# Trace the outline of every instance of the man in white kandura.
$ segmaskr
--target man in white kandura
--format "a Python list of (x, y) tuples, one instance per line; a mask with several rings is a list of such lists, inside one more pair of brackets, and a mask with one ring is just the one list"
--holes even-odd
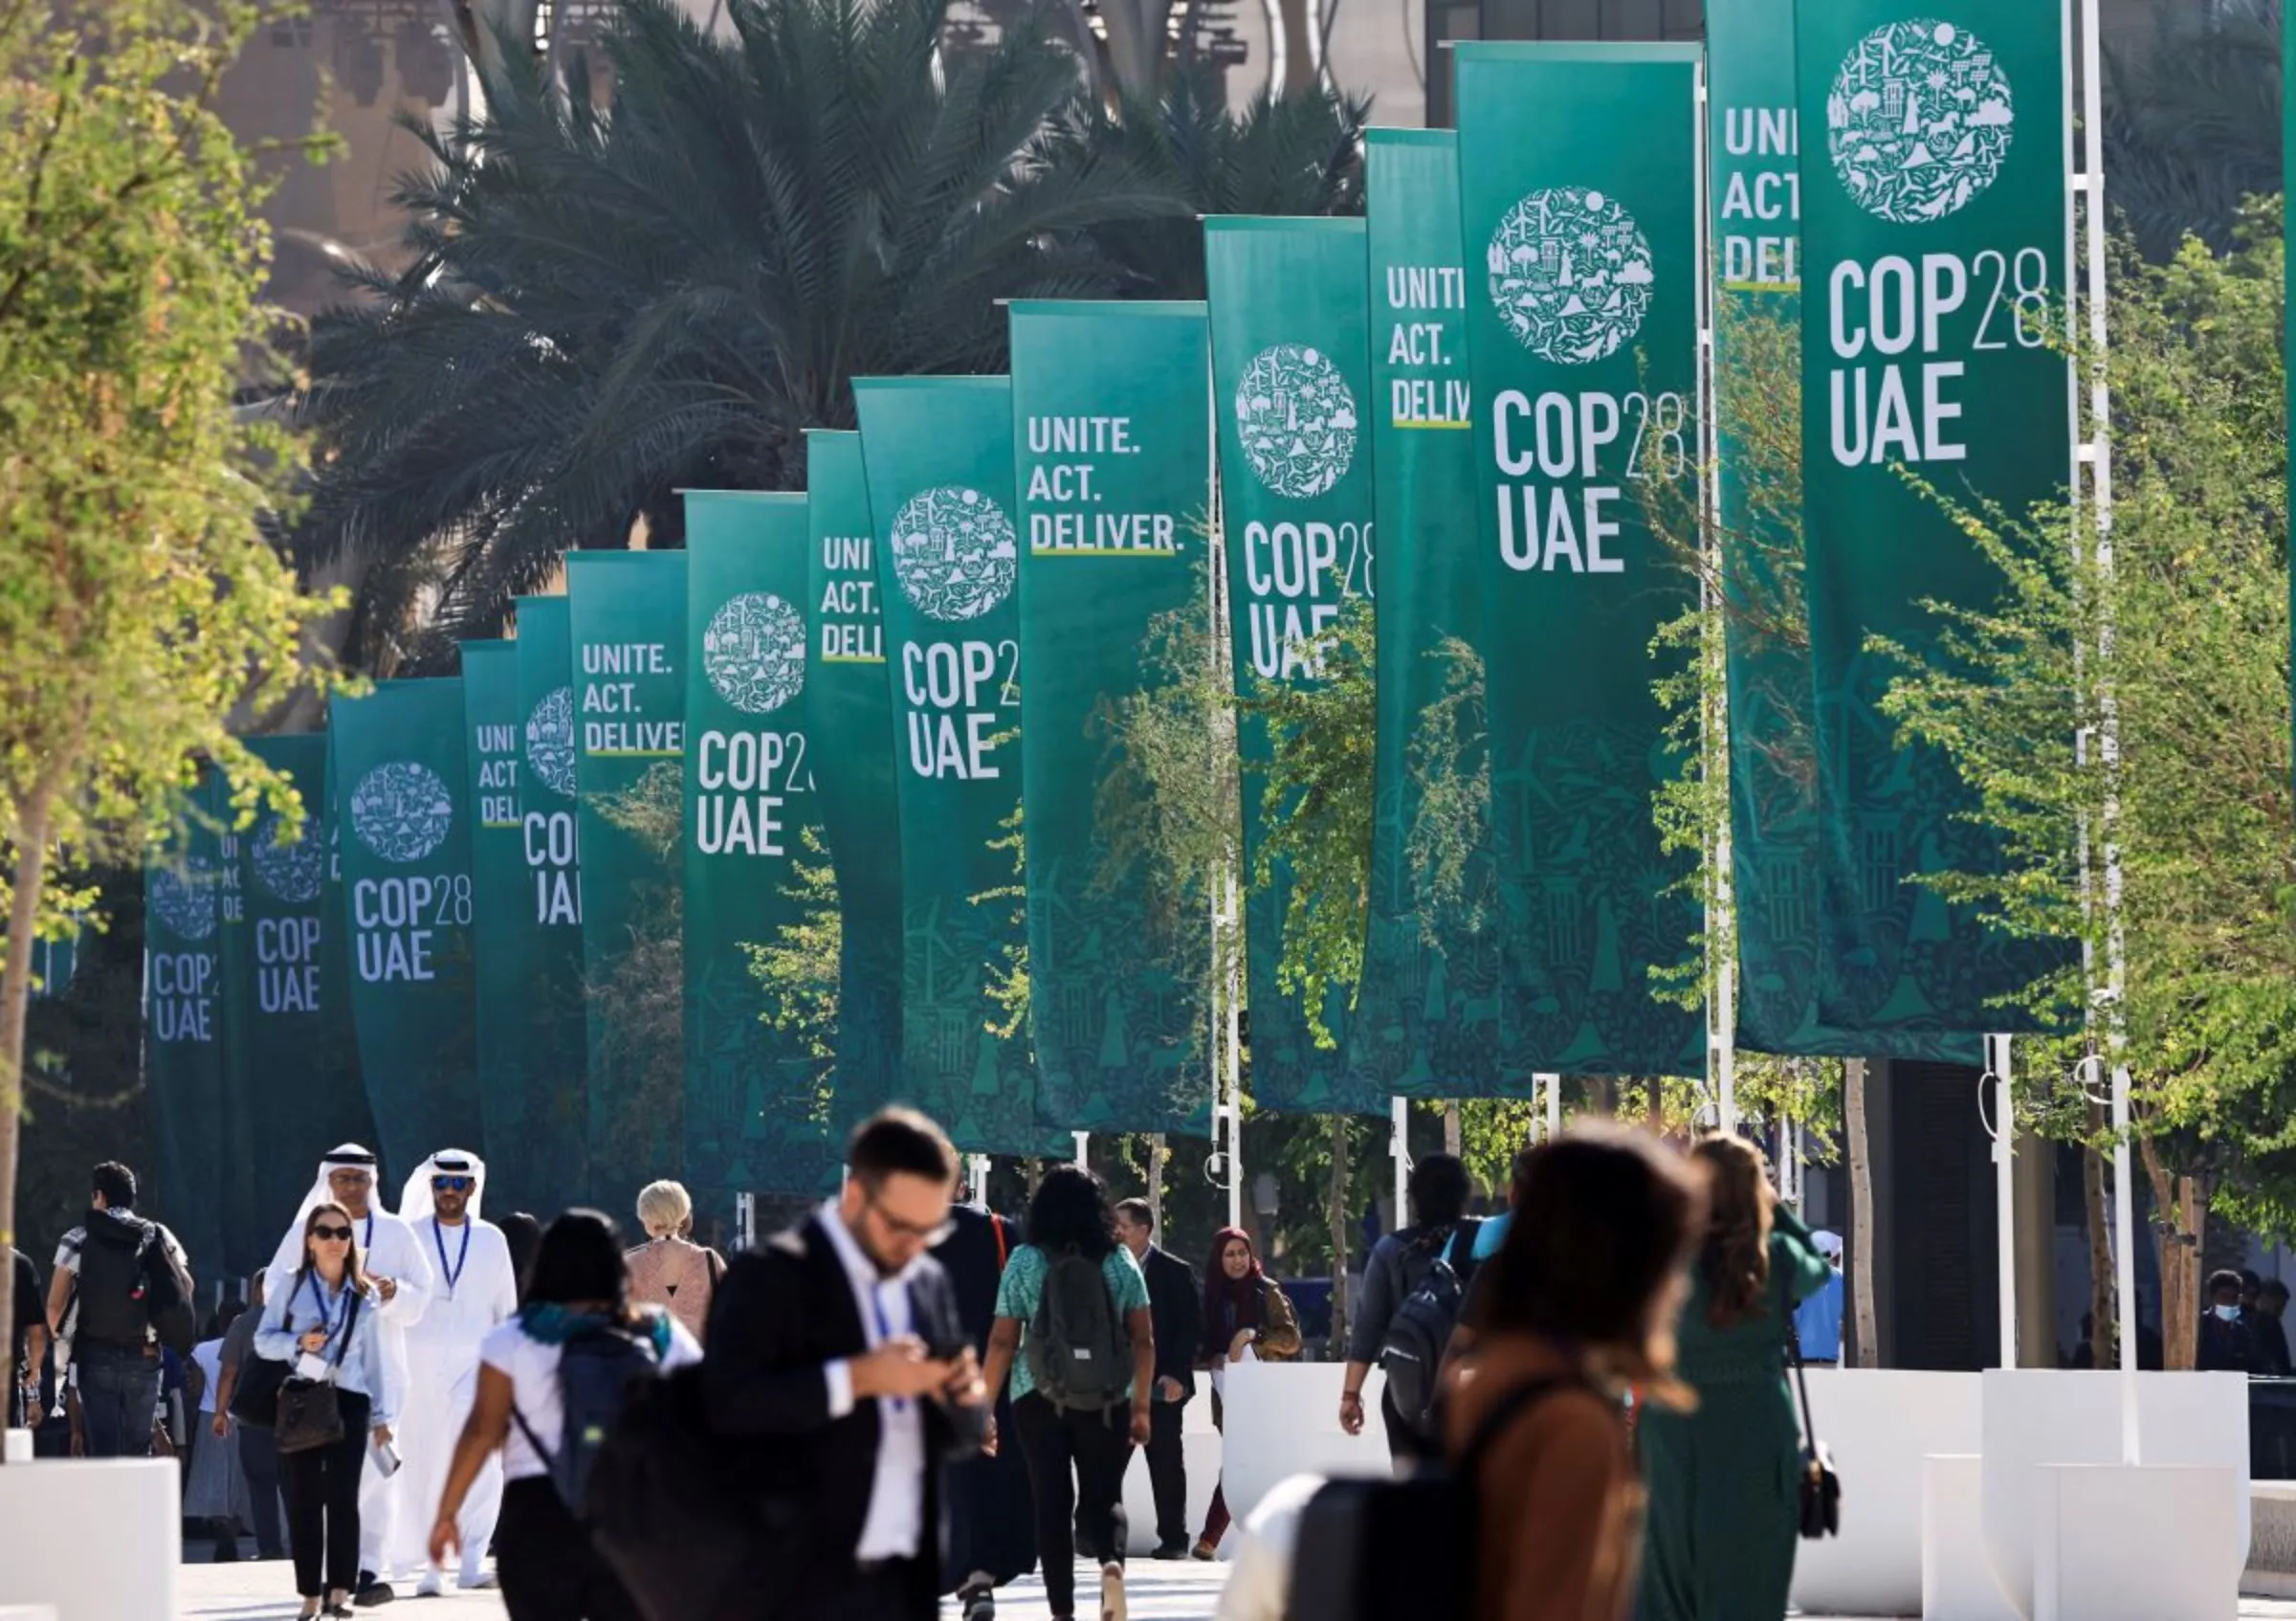
[[(504, 1233), (480, 1216), (486, 1172), (482, 1160), (461, 1149), (436, 1152), (407, 1183), (399, 1210), (436, 1266), (430, 1307), (405, 1336), (409, 1382), (397, 1425), (406, 1459), (404, 1496), (388, 1557), (394, 1571), (420, 1569), (417, 1597), (439, 1596), (443, 1576), (428, 1558), (429, 1524), (442, 1495), (457, 1440), (475, 1401), (481, 1342), (489, 1331), (517, 1314), (517, 1273)], [(459, 1511), (460, 1588), (492, 1585), (480, 1568), (500, 1509), (503, 1477), (499, 1455), (490, 1456)]]
[[(320, 1165), (318, 1178), (274, 1257), (272, 1277), (290, 1277), (302, 1259), (305, 1225), (311, 1210), (329, 1199), (342, 1205), (356, 1224), (360, 1256), (383, 1302), (377, 1317), (384, 1375), (394, 1411), (407, 1391), (405, 1331), (423, 1318), (433, 1290), (433, 1269), (428, 1255), (409, 1224), (381, 1209), (375, 1199), (377, 1157), (362, 1145), (347, 1143), (330, 1151)], [(404, 1475), (396, 1448), (388, 1458), (370, 1445), (360, 1490), (360, 1588), (353, 1601), (364, 1609), (393, 1599), (386, 1562)]]

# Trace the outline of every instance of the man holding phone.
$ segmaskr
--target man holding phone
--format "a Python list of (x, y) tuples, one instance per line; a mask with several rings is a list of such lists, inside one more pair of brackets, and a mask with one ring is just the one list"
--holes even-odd
[(708, 1421), (714, 1432), (769, 1447), (777, 1467), (749, 1474), (804, 1523), (806, 1533), (793, 1548), (761, 1549), (759, 1579), (785, 1590), (787, 1621), (929, 1621), (937, 1614), (943, 1517), (942, 1467), (979, 1444), (986, 1392), (946, 1274), (927, 1253), (948, 1228), (958, 1175), (957, 1156), (944, 1132), (920, 1114), (892, 1109), (863, 1123), (849, 1144), (847, 1178), (839, 1196), (760, 1250), (735, 1257), (718, 1289), (701, 1376)]

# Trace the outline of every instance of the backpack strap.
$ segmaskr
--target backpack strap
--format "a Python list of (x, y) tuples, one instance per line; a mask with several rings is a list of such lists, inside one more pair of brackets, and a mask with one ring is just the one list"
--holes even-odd
[(1004, 1220), (993, 1212), (988, 1216), (997, 1250), (1000, 1275), (1009, 1261), (1009, 1239)]
[(1529, 1410), (1548, 1396), (1569, 1388), (1587, 1388), (1584, 1379), (1567, 1374), (1535, 1377), (1508, 1390), (1476, 1426), (1452, 1476), (1470, 1490), (1479, 1490), (1480, 1473), (1490, 1450)]

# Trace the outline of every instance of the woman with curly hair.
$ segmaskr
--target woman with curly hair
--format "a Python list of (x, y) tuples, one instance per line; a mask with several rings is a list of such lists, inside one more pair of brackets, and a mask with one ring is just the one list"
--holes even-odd
[(1696, 1410), (1680, 1413), (1654, 1407), (1641, 1417), (1638, 1441), (1649, 1497), (1638, 1612), (1639, 1621), (1779, 1621), (1786, 1610), (1798, 1538), (1799, 1429), (1787, 1376), (1787, 1343), (1796, 1305), (1822, 1286), (1831, 1272), (1807, 1228), (1776, 1199), (1759, 1149), (1734, 1136), (1712, 1136), (1692, 1150), (1710, 1176), (1709, 1218), (1678, 1331), (1678, 1377), (1696, 1392)]

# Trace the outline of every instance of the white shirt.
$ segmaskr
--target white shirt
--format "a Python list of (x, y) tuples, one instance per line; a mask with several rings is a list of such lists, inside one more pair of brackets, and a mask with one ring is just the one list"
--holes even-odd
[[(881, 1432), (869, 1507), (854, 1556), (858, 1562), (915, 1558), (925, 1544), (924, 1514), (927, 1457), (922, 1409), (916, 1400), (877, 1398)], [(882, 1276), (848, 1230), (834, 1200), (823, 1206), (818, 1215), (847, 1273), (870, 1349), (915, 1331), (909, 1284), (917, 1268), (915, 1262), (891, 1277)], [(826, 1367), (831, 1418), (851, 1414), (856, 1405), (850, 1362), (836, 1362)]]
[(215, 1410), (215, 1402), (221, 1375), (221, 1354), (224, 1341), (219, 1338), (200, 1343), (194, 1346), (191, 1356), (205, 1377), (198, 1409), (202, 1415), (212, 1415)]
[[(529, 1337), (516, 1317), (488, 1331), (479, 1344), (479, 1362), (510, 1379), (516, 1410), (546, 1450), (556, 1453), (563, 1435), (563, 1391), (558, 1375), (563, 1345), (542, 1343)], [(549, 1467), (536, 1453), (519, 1423), (513, 1421), (501, 1450), (505, 1479), (514, 1480), (547, 1476)], [(702, 1346), (673, 1319), (669, 1347), (660, 1366), (666, 1372), (702, 1360)]]

